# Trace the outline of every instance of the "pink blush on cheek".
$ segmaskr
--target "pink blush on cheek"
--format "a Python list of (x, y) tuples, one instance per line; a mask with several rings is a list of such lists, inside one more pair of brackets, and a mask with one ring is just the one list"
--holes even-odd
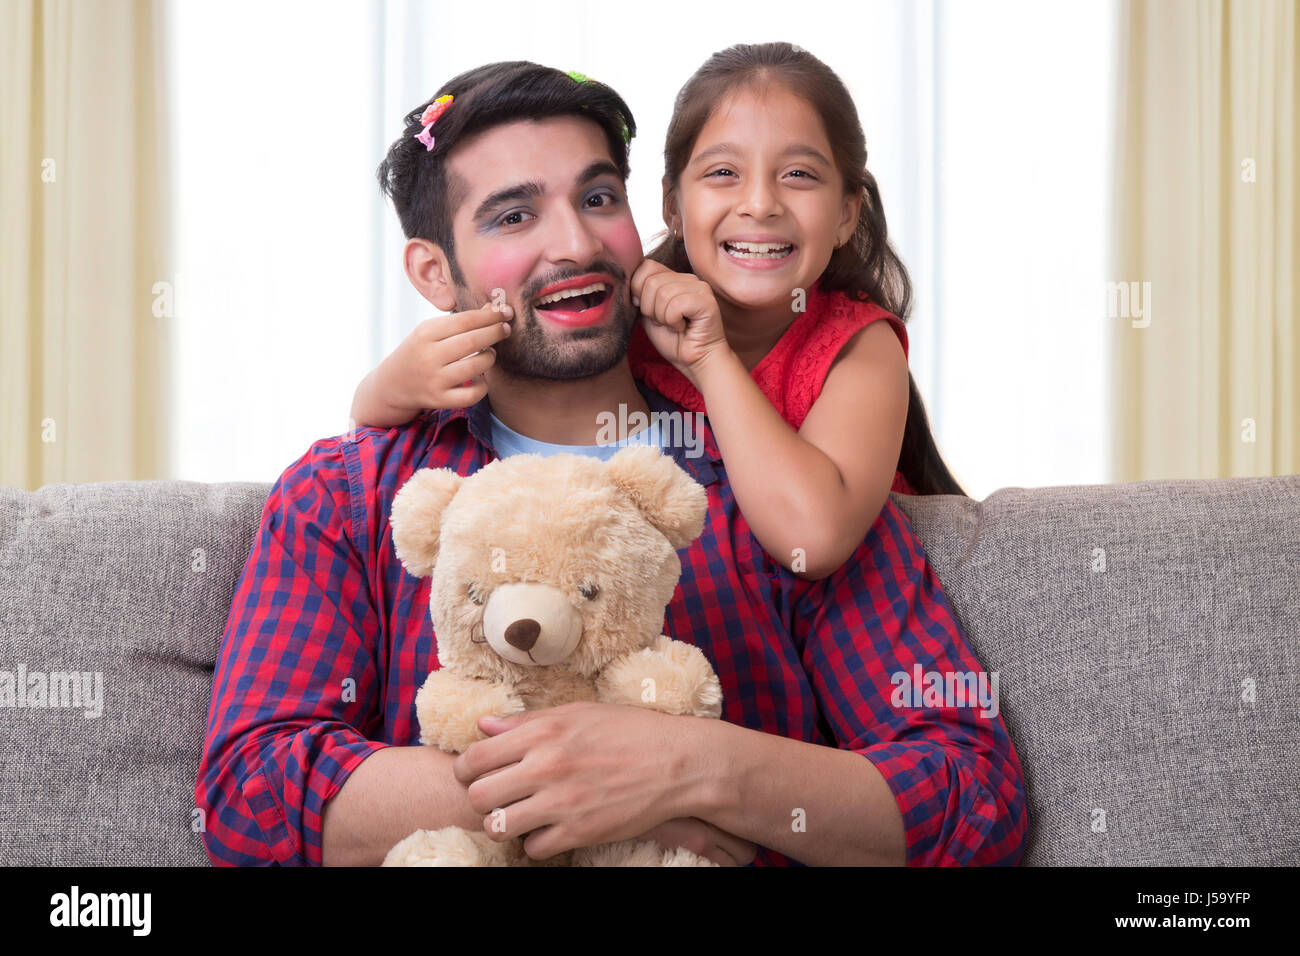
[(520, 249), (503, 248), (490, 250), (477, 265), (477, 279), (489, 300), (493, 289), (499, 288), (505, 290), (507, 301), (511, 300), (524, 285), (531, 274), (536, 257), (534, 253)]
[(625, 270), (629, 279), (644, 257), (641, 240), (634, 222), (629, 218), (611, 226), (602, 232), (602, 240), (614, 258)]

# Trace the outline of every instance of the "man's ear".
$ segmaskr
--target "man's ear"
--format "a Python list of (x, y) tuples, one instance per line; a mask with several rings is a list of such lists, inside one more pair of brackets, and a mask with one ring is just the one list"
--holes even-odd
[(437, 308), (448, 313), (456, 311), (456, 294), (448, 258), (440, 246), (424, 239), (415, 238), (408, 241), (404, 251), (404, 266), (409, 279), (422, 296)]

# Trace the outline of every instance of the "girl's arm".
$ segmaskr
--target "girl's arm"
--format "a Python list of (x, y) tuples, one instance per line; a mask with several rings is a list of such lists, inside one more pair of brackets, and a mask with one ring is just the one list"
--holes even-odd
[(354, 395), (351, 416), (357, 427), (391, 428), (410, 422), (423, 409), (462, 408), (475, 404), (487, 391), (482, 375), (495, 361), (493, 345), (509, 335), (512, 312), (508, 305), (499, 310), (489, 305), (481, 308), (428, 319), (418, 325), (399, 346), (362, 380)]
[(796, 433), (778, 414), (727, 342), (713, 290), (695, 275), (679, 274), (647, 259), (631, 278), (631, 292), (646, 320), (642, 323), (654, 346), (700, 390), (737, 501), (756, 538), (778, 562), (804, 579), (815, 580), (831, 575), (859, 547), (884, 507), (895, 473), (905, 426), (909, 391), (906, 355), (886, 319), (860, 330), (841, 351), (801, 429)]
[(909, 396), (907, 361), (897, 337), (887, 320), (879, 320), (859, 331), (842, 350), (832, 366), (818, 399), (797, 433), (782, 419), (732, 350), (711, 352), (691, 373), (704, 398), (710, 423), (738, 503), (759, 542), (777, 561), (804, 579), (815, 580), (831, 575), (860, 546), (884, 506), (893, 481), (903, 437)]

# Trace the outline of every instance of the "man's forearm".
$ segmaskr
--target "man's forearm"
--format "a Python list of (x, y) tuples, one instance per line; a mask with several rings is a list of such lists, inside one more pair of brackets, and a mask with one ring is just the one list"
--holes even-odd
[(743, 728), (725, 721), (701, 720), (699, 772), (709, 775), (706, 784), (694, 791), (707, 796), (690, 812), (715, 826), (808, 865), (903, 865), (905, 861), (905, 831), (898, 805), (887, 783), (872, 763), (862, 755)]
[(417, 830), (455, 826), (481, 831), (483, 817), (470, 806), (466, 788), (456, 780), (450, 767), (455, 756), (427, 746), (389, 747), (373, 753), (354, 769), (340, 790), (326, 805), (323, 814), (322, 865), (379, 865), (390, 848)]

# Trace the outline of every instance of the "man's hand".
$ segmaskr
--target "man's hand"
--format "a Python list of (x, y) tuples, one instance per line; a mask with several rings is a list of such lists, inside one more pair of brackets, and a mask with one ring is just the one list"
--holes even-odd
[(754, 843), (735, 836), (696, 818), (680, 818), (663, 823), (644, 834), (639, 835), (636, 839), (654, 842), (667, 849), (679, 847), (689, 850), (722, 866), (745, 866), (752, 862), (757, 852), (757, 847)]
[[(712, 798), (710, 773), (716, 769), (704, 749), (706, 725), (717, 722), (614, 704), (580, 702), (503, 718), (483, 717), (478, 724), (491, 738), (474, 743), (452, 762), (455, 777), (467, 786), (470, 805), (484, 816), (483, 828), (493, 839), (504, 840), (526, 835), (524, 850), (533, 859), (544, 859), (572, 848), (648, 836), (663, 824), (673, 820), (675, 826), (653, 837), (661, 843), (684, 835), (693, 840), (706, 834), (686, 832), (691, 817)], [(742, 861), (749, 851), (743, 841), (714, 843)]]
[(630, 292), (643, 317), (642, 323), (648, 337), (657, 350), (698, 388), (698, 371), (712, 358), (730, 351), (716, 297), (708, 284), (694, 275), (677, 273), (650, 259), (645, 259), (630, 279)]

